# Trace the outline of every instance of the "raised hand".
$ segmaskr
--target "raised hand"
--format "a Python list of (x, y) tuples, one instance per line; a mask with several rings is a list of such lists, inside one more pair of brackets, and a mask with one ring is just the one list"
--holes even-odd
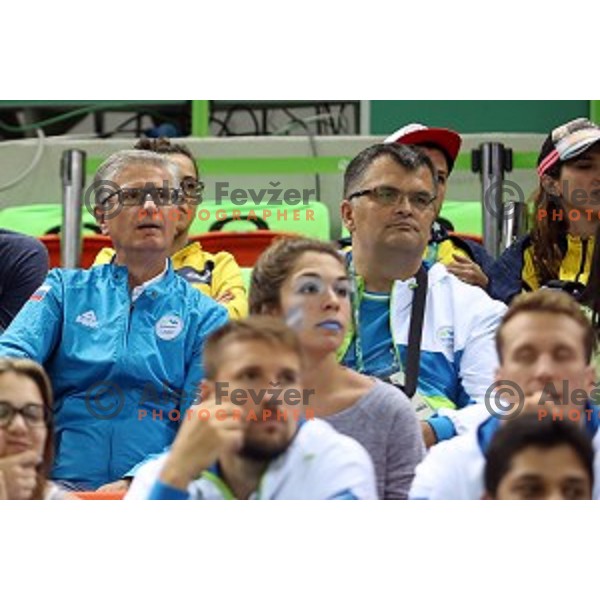
[(30, 450), (25, 452), (9, 456), (0, 460), (0, 472), (3, 476), (5, 491), (8, 499), (19, 500), (25, 500), (30, 499), (35, 489), (37, 482), (37, 466), (39, 462), (39, 456), (34, 452)]
[(447, 270), (466, 283), (484, 288), (484, 290), (487, 286), (489, 281), (487, 276), (483, 272), (477, 263), (466, 257), (456, 254), (453, 255), (454, 261), (446, 266)]
[(244, 442), (245, 421), (242, 410), (228, 402), (219, 404), (214, 400), (210, 399), (190, 408), (185, 416), (160, 477), (162, 482), (184, 491), (191, 482), (201, 476), (202, 471), (214, 464), (221, 453), (240, 450)]

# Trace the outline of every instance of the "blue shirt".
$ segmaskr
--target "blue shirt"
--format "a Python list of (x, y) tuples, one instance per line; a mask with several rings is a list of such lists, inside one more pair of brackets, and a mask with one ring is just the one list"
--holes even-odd
[[(363, 355), (363, 372), (384, 379), (401, 369), (396, 360), (389, 321), (389, 312), (390, 294), (364, 292), (359, 309), (359, 318), (358, 329)], [(343, 360), (343, 364), (355, 370), (359, 370), (356, 353), (356, 341), (356, 334)]]

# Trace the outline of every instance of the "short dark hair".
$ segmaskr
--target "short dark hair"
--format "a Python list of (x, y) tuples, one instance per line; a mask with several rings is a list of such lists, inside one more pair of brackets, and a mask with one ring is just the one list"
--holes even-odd
[(295, 238), (282, 238), (277, 240), (262, 253), (253, 269), (249, 294), (249, 310), (251, 314), (267, 313), (280, 308), (280, 296), (283, 283), (289, 276), (299, 258), (307, 252), (315, 252), (332, 256), (345, 268), (345, 261), (337, 248), (331, 243), (309, 238), (299, 237)]
[(172, 143), (170, 139), (164, 137), (154, 138), (147, 138), (143, 137), (135, 144), (134, 149), (139, 150), (144, 150), (154, 152), (160, 154), (180, 154), (184, 155), (190, 159), (194, 166), (197, 180), (199, 178), (199, 170), (195, 159), (191, 151), (186, 145), (178, 143)]
[(232, 320), (211, 334), (205, 345), (203, 357), (205, 376), (207, 380), (212, 381), (216, 380), (221, 355), (224, 347), (230, 343), (242, 341), (260, 341), (279, 349), (284, 348), (302, 358), (301, 346), (296, 333), (291, 329), (280, 319), (268, 316), (252, 316), (242, 320)]
[(433, 142), (420, 142), (414, 146), (420, 149), (423, 148), (436, 150), (440, 152), (444, 156), (446, 163), (448, 173), (446, 174), (450, 175), (454, 167), (454, 161), (446, 149), (439, 145)]
[(400, 144), (387, 144), (381, 143), (368, 147), (353, 158), (347, 167), (344, 176), (344, 198), (348, 198), (351, 193), (357, 191), (357, 187), (362, 180), (369, 167), (378, 159), (382, 157), (388, 157), (406, 170), (414, 172), (424, 167), (430, 170), (435, 190), (433, 194), (437, 195), (437, 172), (430, 158), (420, 149), (416, 146)]
[(564, 315), (572, 319), (580, 325), (582, 329), (585, 356), (587, 363), (591, 362), (596, 346), (596, 333), (590, 321), (584, 314), (578, 302), (571, 296), (564, 291), (547, 289), (541, 289), (533, 292), (525, 293), (518, 296), (513, 300), (503, 317), (500, 325), (496, 331), (496, 348), (501, 364), (503, 360), (503, 331), (507, 324), (516, 316), (523, 313), (536, 313), (543, 312), (560, 315)]
[(519, 453), (529, 447), (548, 449), (563, 445), (569, 446), (576, 454), (590, 479), (593, 488), (594, 476), (593, 468), (594, 458), (594, 452), (590, 437), (585, 430), (573, 422), (556, 419), (555, 414), (540, 418), (537, 413), (527, 413), (504, 424), (495, 434), (486, 454), (486, 464), (484, 477), (486, 492), (495, 499), (500, 484), (511, 468), (513, 460)]

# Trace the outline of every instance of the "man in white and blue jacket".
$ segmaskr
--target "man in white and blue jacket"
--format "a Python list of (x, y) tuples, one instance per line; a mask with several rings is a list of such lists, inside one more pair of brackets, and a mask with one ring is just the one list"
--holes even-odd
[(54, 269), (42, 285), (32, 296), (0, 339), (0, 355), (28, 357), (44, 365), (50, 376), (54, 391), (55, 462), (51, 477), (70, 489), (95, 490), (108, 484), (119, 487), (127, 473), (150, 454), (159, 452), (174, 439), (183, 413), (194, 401), (202, 377), (201, 356), (205, 337), (227, 321), (227, 311), (175, 273), (168, 257), (178, 217), (179, 179), (178, 167), (157, 154), (140, 151), (117, 152), (105, 161), (96, 175), (96, 213), (104, 233), (110, 235), (117, 254), (114, 262), (87, 271)]
[[(343, 364), (360, 372), (405, 385), (411, 352), (417, 351), (419, 370), (413, 404), (422, 420), (425, 443), (429, 446), (464, 432), (479, 423), (484, 411), (464, 411), (465, 407), (483, 400), (485, 391), (493, 381), (497, 360), (494, 335), (506, 308), (504, 304), (493, 300), (480, 288), (464, 283), (439, 263), (432, 264), (422, 261), (436, 214), (437, 175), (429, 157), (411, 146), (380, 144), (366, 149), (350, 162), (344, 177), (344, 199), (341, 205), (342, 220), (352, 236), (352, 249), (347, 253), (349, 271), (356, 284), (353, 296), (353, 322), (339, 354)], [(417, 317), (414, 310), (419, 285), (426, 287), (419, 341), (409, 344), (411, 324)]]
[[(417, 468), (410, 494), (410, 499), (481, 499), (484, 493), (484, 475), (487, 451), (496, 432), (509, 420), (532, 412), (541, 418), (552, 418), (579, 422), (588, 433), (596, 451), (600, 443), (597, 433), (599, 424), (597, 403), (600, 399), (600, 390), (595, 388), (595, 373), (591, 362), (595, 344), (594, 330), (575, 300), (563, 291), (542, 290), (517, 297), (510, 306), (497, 333), (497, 345), (501, 363), (496, 375), (496, 390), (490, 390), (486, 404), (491, 416), (473, 431), (435, 446)], [(597, 476), (593, 498), (600, 497)], [(600, 471), (597, 452), (594, 466), (597, 475)]]
[(202, 401), (189, 410), (173, 445), (166, 454), (148, 461), (138, 469), (126, 499), (214, 500), (219, 499), (279, 500), (284, 499), (352, 500), (377, 498), (374, 468), (368, 452), (355, 440), (339, 433), (325, 421), (313, 418), (302, 399), (314, 392), (302, 388), (302, 354), (297, 335), (278, 318), (255, 316), (242, 321), (232, 321), (211, 336), (207, 342), (204, 356), (205, 378), (202, 385)]

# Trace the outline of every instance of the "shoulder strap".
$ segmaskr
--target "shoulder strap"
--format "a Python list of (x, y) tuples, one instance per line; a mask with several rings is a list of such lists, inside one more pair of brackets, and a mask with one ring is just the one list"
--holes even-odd
[(411, 315), (408, 342), (404, 391), (410, 399), (416, 392), (420, 366), (420, 350), (426, 301), (428, 282), (428, 276), (425, 268), (422, 264), (416, 276), (417, 285), (414, 295), (411, 310)]

